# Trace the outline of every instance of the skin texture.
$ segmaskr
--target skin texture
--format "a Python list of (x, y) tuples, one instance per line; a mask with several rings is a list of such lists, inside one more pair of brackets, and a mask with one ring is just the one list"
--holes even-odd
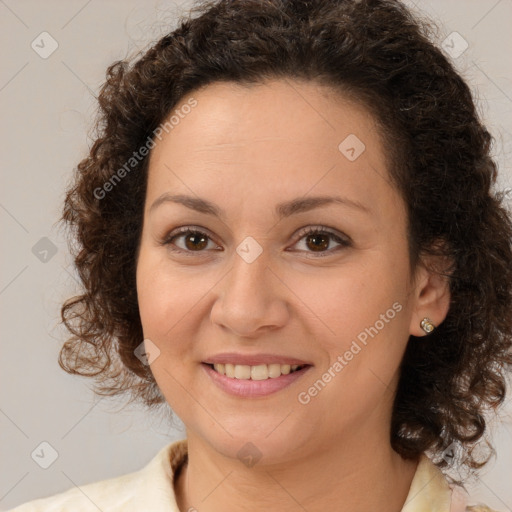
[[(424, 336), (419, 322), (427, 315), (436, 326), (445, 318), (449, 305), (449, 285), (422, 265), (410, 276), (404, 202), (388, 180), (383, 150), (373, 118), (366, 109), (315, 83), (276, 80), (250, 87), (226, 83), (210, 85), (192, 94), (199, 104), (154, 147), (150, 159), (143, 229), (137, 266), (137, 289), (144, 336), (161, 350), (150, 367), (168, 403), (186, 425), (190, 460), (175, 485), (180, 510), (195, 507), (198, 511), (237, 510), (298, 510), (299, 504), (309, 511), (343, 509), (357, 512), (375, 509), (397, 512), (403, 505), (418, 461), (404, 461), (389, 445), (391, 409), (397, 383), (399, 365), (410, 335)], [(239, 398), (228, 395), (213, 384), (200, 363), (221, 352), (251, 354), (270, 353), (299, 358), (313, 365), (305, 375), (286, 388), (265, 398)], [(403, 307), (306, 406), (297, 400), (349, 347), (358, 334), (374, 324), (397, 302)], [(279, 220), (274, 210), (277, 203), (298, 198), (338, 195), (363, 204), (370, 212), (339, 204), (323, 206)], [(210, 200), (225, 212), (222, 219), (167, 201), (150, 211), (151, 206), (163, 193), (188, 195)], [(173, 244), (189, 254), (174, 252), (163, 241), (179, 226), (195, 227), (209, 236), (207, 247), (196, 251), (186, 235), (174, 239)], [(332, 237), (323, 253), (299, 231), (319, 224), (352, 241), (344, 247)], [(249, 264), (235, 252), (238, 245), (250, 235), (264, 250), (256, 260)], [(352, 162), (337, 147), (351, 133), (365, 143), (365, 151)], [(263, 454), (255, 466), (245, 467), (236, 454), (249, 441)]]

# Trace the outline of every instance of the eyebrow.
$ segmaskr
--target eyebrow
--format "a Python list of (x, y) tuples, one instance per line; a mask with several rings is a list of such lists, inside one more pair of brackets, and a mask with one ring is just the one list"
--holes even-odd
[[(306, 212), (319, 207), (331, 204), (339, 204), (359, 210), (367, 214), (371, 214), (371, 210), (366, 206), (359, 202), (348, 198), (337, 196), (315, 196), (317, 197), (299, 198), (277, 204), (275, 210), (279, 220), (295, 214)], [(184, 195), (172, 195), (164, 193), (154, 201), (149, 210), (149, 214), (159, 206), (166, 203), (171, 203), (180, 204), (188, 208), (198, 212), (215, 216), (223, 219), (225, 214), (218, 206), (211, 202), (202, 198)]]

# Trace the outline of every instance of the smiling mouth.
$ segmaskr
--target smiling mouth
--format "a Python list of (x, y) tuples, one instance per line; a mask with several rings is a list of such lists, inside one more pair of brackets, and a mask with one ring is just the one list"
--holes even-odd
[(205, 363), (211, 368), (218, 373), (227, 377), (230, 378), (242, 380), (261, 380), (274, 379), (300, 370), (310, 365), (305, 364), (301, 365), (277, 364), (264, 364), (252, 366), (248, 365), (227, 364), (213, 364)]

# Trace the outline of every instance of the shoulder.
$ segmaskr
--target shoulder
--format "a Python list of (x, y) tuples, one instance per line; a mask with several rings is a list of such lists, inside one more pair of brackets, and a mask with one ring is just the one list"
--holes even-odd
[(140, 470), (117, 477), (72, 488), (64, 492), (47, 497), (30, 501), (10, 510), (9, 512), (62, 512), (72, 510), (76, 512), (96, 512), (100, 510), (108, 510), (112, 512), (127, 512), (144, 510), (178, 512), (178, 508), (173, 509), (172, 505), (176, 503), (172, 484), (173, 474), (176, 469), (184, 460), (186, 456), (186, 441), (182, 440), (165, 445), (147, 465)]
[(426, 454), (422, 454), (419, 460), (416, 472), (411, 483), (411, 487), (404, 506), (401, 512), (418, 512), (421, 510), (429, 510), (457, 512), (499, 512), (483, 504), (476, 504), (475, 500), (472, 500), (465, 488), (457, 485), (450, 484), (447, 477), (444, 473)]
[(68, 510), (72, 509), (77, 512), (87, 512), (117, 505), (131, 499), (131, 491), (136, 483), (137, 473), (134, 473), (118, 477), (71, 488), (66, 491), (47, 497), (33, 500), (23, 504), (11, 510), (10, 512), (52, 512)]

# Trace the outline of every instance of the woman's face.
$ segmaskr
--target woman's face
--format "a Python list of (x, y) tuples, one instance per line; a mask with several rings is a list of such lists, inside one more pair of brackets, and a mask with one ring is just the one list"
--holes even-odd
[[(404, 203), (390, 183), (375, 122), (367, 111), (318, 85), (280, 80), (249, 88), (229, 83), (213, 84), (193, 94), (193, 108), (180, 109), (191, 97), (187, 97), (176, 107), (181, 115), (152, 151), (137, 274), (137, 285), (141, 319), (154, 377), (167, 401), (186, 425), (188, 436), (225, 455), (233, 458), (249, 451), (275, 462), (331, 448), (334, 443), (388, 441), (390, 415), (400, 362), (410, 334), (421, 335), (418, 290), (410, 277)], [(210, 363), (228, 364), (222, 376)], [(289, 366), (306, 364), (304, 368), (288, 374)], [(186, 228), (197, 233), (178, 232)]]

